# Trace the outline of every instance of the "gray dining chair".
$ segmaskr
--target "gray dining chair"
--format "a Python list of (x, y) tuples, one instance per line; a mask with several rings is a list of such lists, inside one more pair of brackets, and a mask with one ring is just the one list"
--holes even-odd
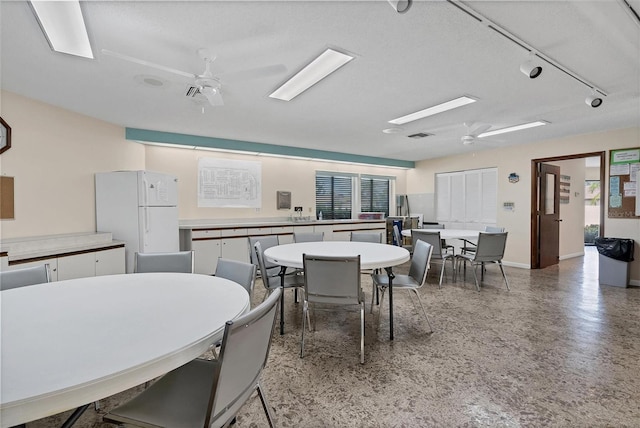
[[(297, 290), (304, 287), (304, 275), (300, 275), (296, 273), (281, 275), (281, 270), (279, 266), (277, 270), (273, 269), (268, 271), (265, 265), (264, 251), (262, 248), (262, 243), (259, 241), (255, 243), (254, 250), (256, 254), (256, 258), (259, 267), (262, 272), (267, 272), (267, 275), (263, 274), (261, 277), (262, 282), (266, 290), (266, 292), (263, 300), (276, 290), (281, 288), (288, 289), (294, 289), (295, 293), (294, 301), (297, 303)], [(284, 335), (284, 293), (282, 293), (280, 299), (281, 299), (280, 308), (280, 333)]]
[(311, 322), (309, 314), (310, 304), (317, 310), (318, 303), (324, 306), (351, 305), (360, 305), (361, 330), (360, 345), (360, 363), (364, 365), (364, 344), (365, 332), (364, 295), (361, 288), (360, 256), (348, 257), (319, 256), (304, 254), (303, 259), (305, 274), (303, 312), (303, 321), (300, 348), (300, 357), (304, 358), (304, 341), (305, 329), (307, 322), (311, 331)]
[(371, 232), (359, 231), (355, 231), (350, 233), (350, 240), (354, 242), (361, 242), (382, 243), (383, 241), (383, 236), (382, 232)]
[(452, 279), (455, 272), (455, 259), (453, 254), (445, 250), (442, 246), (442, 241), (440, 232), (421, 230), (413, 230), (412, 232), (412, 240), (414, 247), (419, 240), (429, 243), (433, 246), (432, 252), (431, 261), (436, 261), (441, 264), (441, 268), (439, 278), (439, 288), (441, 286), (444, 275), (447, 260), (451, 262), (452, 274)]
[[(466, 239), (462, 239), (463, 241), (463, 245), (460, 249), (462, 254), (466, 254), (475, 252), (477, 247), (477, 243)], [(505, 231), (505, 227), (486, 226), (484, 231), (490, 233), (499, 233)]]
[(257, 267), (253, 264), (220, 257), (218, 260), (214, 276), (231, 280), (243, 286), (247, 291), (251, 300), (253, 293), (256, 277)]
[(165, 252), (145, 253), (135, 252), (135, 273), (166, 272), (189, 273), (194, 273), (194, 251), (180, 251), (176, 252)]
[(5, 290), (50, 282), (50, 265), (47, 263), (36, 266), (18, 269), (0, 271), (0, 290)]
[(270, 427), (275, 427), (272, 413), (261, 385), (261, 375), (268, 358), (281, 290), (274, 290), (268, 299), (245, 315), (226, 323), (220, 353), (215, 360), (195, 359), (163, 376), (134, 398), (112, 410), (102, 418), (105, 422), (138, 427), (197, 427), (206, 428), (227, 426), (253, 394), (257, 390)]
[[(415, 245), (408, 274), (395, 274), (393, 280), (393, 290), (406, 290), (415, 294), (429, 326), (431, 333), (433, 330), (429, 318), (420, 298), (419, 290), (425, 283), (431, 259), (433, 247), (432, 245), (422, 240), (418, 240)], [(380, 307), (379, 314), (380, 314), (385, 293), (389, 286), (389, 277), (385, 274), (373, 274), (372, 280), (375, 287), (380, 290), (381, 295), (380, 300)], [(373, 312), (373, 297), (372, 295), (371, 312)]]
[(507, 232), (493, 233), (480, 232), (478, 239), (477, 247), (475, 252), (470, 254), (460, 254), (456, 255), (456, 264), (463, 263), (466, 271), (466, 263), (470, 263), (473, 268), (474, 279), (477, 291), (480, 291), (480, 288), (476, 271), (476, 267), (480, 264), (481, 268), (482, 280), (484, 277), (484, 268), (487, 263), (494, 263), (499, 265), (507, 290), (510, 290), (508, 282), (502, 263), (502, 259), (506, 248)]
[(293, 243), (310, 242), (318, 242), (324, 240), (324, 232), (294, 232), (293, 237)]
[[(257, 266), (258, 270), (258, 275), (261, 276), (263, 275), (263, 267), (260, 266), (255, 252), (255, 244), (259, 242), (263, 251), (271, 247), (279, 245), (279, 238), (275, 235), (270, 235), (268, 236), (255, 236), (249, 237), (249, 244), (250, 260), (253, 264)], [(265, 261), (264, 266), (265, 271), (268, 271), (268, 276), (273, 274), (275, 272), (276, 274), (280, 272), (280, 266), (267, 261)]]

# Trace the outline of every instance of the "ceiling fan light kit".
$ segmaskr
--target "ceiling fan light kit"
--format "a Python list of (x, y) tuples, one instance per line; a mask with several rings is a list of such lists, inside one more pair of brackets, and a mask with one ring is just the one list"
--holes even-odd
[(272, 93), (268, 97), (278, 99), (288, 102), (349, 62), (355, 57), (330, 48), (328, 48), (321, 54)]
[(91, 59), (94, 59), (93, 53), (87, 32), (79, 1), (30, 1), (29, 3), (34, 14), (52, 50), (59, 52)]
[(387, 0), (388, 2), (396, 12), (401, 14), (405, 13), (409, 10), (413, 3), (413, 0)]

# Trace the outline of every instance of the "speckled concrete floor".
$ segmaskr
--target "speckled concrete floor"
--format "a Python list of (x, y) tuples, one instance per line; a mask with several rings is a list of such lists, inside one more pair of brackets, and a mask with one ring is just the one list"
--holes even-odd
[[(506, 269), (512, 291), (507, 291), (497, 268), (489, 266), (482, 292), (475, 292), (471, 277), (452, 283), (449, 278), (438, 290), (435, 268), (420, 293), (436, 332), (430, 334), (422, 313), (414, 306), (407, 293), (395, 293), (395, 340), (390, 342), (386, 304), (378, 327), (374, 316), (367, 311), (366, 330), (366, 364), (359, 365), (359, 317), (357, 312), (318, 313), (316, 331), (306, 336), (305, 359), (298, 358), (302, 307), (293, 303), (292, 291), (286, 294), (286, 335), (275, 334), (268, 366), (263, 377), (263, 383), (279, 427), (640, 427), (640, 288), (621, 288), (598, 285), (597, 253), (589, 248), (586, 256), (563, 261), (557, 266), (541, 270)], [(237, 428), (267, 426), (259, 400), (255, 396), (243, 408), (237, 418)], [(135, 389), (104, 400), (100, 411), (89, 409), (75, 427), (109, 427), (101, 421), (102, 413), (133, 393)], [(28, 428), (59, 426), (66, 414), (26, 424)], [(263, 292), (259, 283), (254, 298), (259, 303)], [(370, 280), (363, 277), (364, 290), (370, 294)]]

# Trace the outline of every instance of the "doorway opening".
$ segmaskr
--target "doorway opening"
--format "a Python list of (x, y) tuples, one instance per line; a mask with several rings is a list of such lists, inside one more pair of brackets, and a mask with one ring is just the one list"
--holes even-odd
[(595, 242), (595, 238), (600, 236), (600, 230), (602, 227), (602, 223), (600, 215), (601, 195), (602, 195), (601, 188), (602, 184), (600, 174), (601, 166), (599, 157), (589, 157), (585, 159), (585, 176), (584, 199), (585, 204), (584, 241), (585, 246), (592, 246)]
[[(598, 180), (599, 194), (604, 195), (605, 179), (605, 173), (604, 169), (606, 152), (602, 151), (537, 159), (533, 159), (531, 165), (531, 247), (531, 268), (536, 269), (545, 267), (558, 262), (557, 255), (559, 251), (558, 228), (546, 227), (550, 224), (545, 220), (545, 213), (550, 213), (547, 202), (550, 198), (562, 198), (559, 187), (554, 187), (556, 190), (550, 192), (545, 186), (548, 180), (548, 173), (542, 173), (545, 164), (569, 160), (585, 159), (585, 177), (595, 177), (593, 181)], [(595, 210), (598, 221), (596, 234), (593, 238), (604, 235), (604, 204), (600, 203)], [(586, 158), (598, 158), (598, 171), (587, 171)], [(582, 194), (587, 197), (583, 192), (582, 183), (571, 191), (576, 196)], [(553, 220), (557, 224), (564, 220), (556, 216)], [(575, 219), (568, 218), (568, 222)], [(587, 219), (585, 210), (585, 221)]]

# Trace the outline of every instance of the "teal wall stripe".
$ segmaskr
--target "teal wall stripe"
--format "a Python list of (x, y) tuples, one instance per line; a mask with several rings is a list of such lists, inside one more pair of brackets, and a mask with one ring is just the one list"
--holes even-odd
[(126, 128), (126, 140), (193, 146), (260, 153), (338, 161), (405, 168), (415, 168), (415, 162), (400, 160), (327, 151), (284, 146), (218, 138), (165, 132), (132, 128)]

